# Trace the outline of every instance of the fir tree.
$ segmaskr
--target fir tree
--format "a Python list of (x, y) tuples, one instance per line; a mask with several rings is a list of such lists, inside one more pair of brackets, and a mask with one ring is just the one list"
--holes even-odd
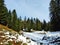
[(39, 19), (37, 17), (36, 20), (36, 26), (35, 24), (36, 28), (35, 26), (36, 30), (41, 30), (41, 23)]
[(12, 26), (12, 15), (10, 9), (8, 15), (9, 15), (8, 18), (8, 27), (11, 28)]
[(45, 20), (43, 20), (43, 22), (42, 29), (46, 31), (47, 30), (46, 27), (47, 29), (47, 24)]
[(4, 3), (4, 0), (0, 0), (0, 24), (7, 25), (7, 23), (8, 11)]
[(26, 29), (27, 24), (26, 26), (26, 20), (27, 20), (25, 15), (24, 20), (24, 24), (23, 28)]
[(50, 5), (50, 15), (51, 27), (51, 31), (60, 31), (60, 0), (51, 0)]
[(34, 25), (33, 19), (31, 16), (30, 27), (30, 29), (33, 29), (33, 23)]
[(17, 30), (17, 16), (15, 8), (12, 12), (12, 24), (13, 26), (11, 27), (15, 30)]
[(31, 29), (30, 25), (31, 27), (30, 23), (31, 21), (29, 17), (27, 20), (27, 31), (31, 32), (30, 31), (32, 30), (29, 29)]

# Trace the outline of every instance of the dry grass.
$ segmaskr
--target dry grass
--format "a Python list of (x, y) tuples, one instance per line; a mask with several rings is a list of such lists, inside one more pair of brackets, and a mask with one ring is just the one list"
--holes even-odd
[(17, 32), (11, 29), (6, 26), (0, 24), (0, 31), (4, 29), (5, 30), (13, 32), (16, 32), (17, 34)]
[(18, 41), (20, 42), (16, 42), (16, 45), (21, 45), (22, 43), (22, 41)]
[[(7, 42), (6, 41), (10, 39), (8, 38), (7, 40), (6, 37), (1, 37), (6, 35), (3, 33), (6, 31), (8, 31), (12, 33), (12, 34), (15, 33), (13, 34), (17, 33), (17, 32), (11, 29), (6, 26), (0, 24), (0, 43), (2, 42), (4, 44), (0, 44), (0, 45), (4, 45), (6, 44), (3, 42)], [(27, 45), (27, 44), (22, 42), (22, 41), (17, 42), (13, 41), (8, 41), (7, 43), (9, 43), (5, 45), (22, 45), (23, 43), (23, 45)]]
[(27, 45), (27, 43), (23, 43), (23, 45)]

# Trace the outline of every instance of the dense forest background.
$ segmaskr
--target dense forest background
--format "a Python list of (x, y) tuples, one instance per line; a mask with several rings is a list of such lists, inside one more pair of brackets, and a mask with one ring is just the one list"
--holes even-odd
[(42, 31), (40, 30), (50, 31), (59, 31), (60, 29), (60, 1), (58, 0), (51, 0), (49, 10), (50, 8), (50, 22), (46, 23), (46, 21), (44, 19), (42, 23), (38, 18), (32, 18), (34, 17), (28, 18), (25, 16), (25, 18), (23, 20), (21, 16), (19, 17), (17, 17), (17, 14), (15, 9), (13, 9), (13, 11), (7, 9), (6, 5), (4, 4), (4, 0), (0, 0), (0, 24), (2, 24), (18, 32), (21, 30), (29, 31), (30, 33), (31, 29), (39, 31), (37, 30)]

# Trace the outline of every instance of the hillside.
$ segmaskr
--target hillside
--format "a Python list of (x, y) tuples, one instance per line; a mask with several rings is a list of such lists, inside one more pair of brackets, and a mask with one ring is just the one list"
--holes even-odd
[(0, 45), (31, 45), (29, 44), (34, 45), (36, 45), (36, 42), (33, 42), (30, 38), (26, 37), (21, 34), (17, 33), (19, 32), (14, 31), (6, 26), (0, 24)]
[(12, 31), (10, 32), (15, 32), (18, 33), (12, 29), (11, 29), (6, 26), (0, 24), (0, 31), (3, 30)]

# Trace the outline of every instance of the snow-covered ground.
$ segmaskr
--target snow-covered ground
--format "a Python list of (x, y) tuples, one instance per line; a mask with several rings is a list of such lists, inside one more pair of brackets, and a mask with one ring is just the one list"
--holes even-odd
[[(0, 42), (0, 44), (7, 44), (9, 41), (11, 41), (16, 44), (17, 42), (22, 42), (22, 44), (19, 45), (23, 45), (25, 42), (27, 45), (37, 45), (37, 42), (32, 41), (31, 39), (25, 36), (23, 36), (22, 34), (21, 35), (17, 33), (13, 33), (13, 34), (10, 32), (9, 31), (0, 31), (0, 34), (1, 35), (0, 38), (2, 38), (0, 39), (1, 42), (1, 39), (3, 39), (4, 41), (2, 41), (2, 43)], [(6, 41), (4, 42), (4, 41)], [(1, 34), (2, 34), (2, 35)], [(4, 39), (3, 38), (4, 38)], [(6, 42), (6, 43), (5, 43)], [(14, 44), (13, 45), (14, 45)]]
[[(55, 45), (56, 42), (54, 41), (59, 40), (59, 44), (60, 44), (60, 32), (46, 32), (46, 34), (43, 33), (43, 34), (38, 33), (42, 31), (36, 31), (36, 32), (29, 33), (29, 32), (23, 32), (23, 33), (25, 37), (28, 37), (34, 41), (38, 43), (43, 43), (45, 45), (46, 44), (48, 45), (49, 44), (49, 45)], [(50, 42), (55, 42), (55, 43), (50, 43)], [(50, 44), (49, 43), (50, 43)]]
[[(7, 32), (5, 33), (8, 38), (12, 38), (7, 41), (14, 41), (12, 40), (13, 37), (14, 39), (17, 39), (15, 40), (17, 43), (18, 41), (22, 41), (23, 43), (26, 43), (27, 45), (40, 45), (40, 43), (43, 43), (43, 45), (48, 45), (49, 44), (49, 45), (55, 45), (55, 43), (53, 43), (56, 40), (58, 39), (60, 41), (60, 32), (46, 32), (46, 33), (45, 32), (39, 33), (39, 31), (36, 31), (36, 32), (23, 32), (23, 35), (15, 34), (15, 35), (9, 35), (9, 32)], [(27, 39), (27, 38), (29, 38)], [(41, 32), (41, 31), (40, 32)], [(45, 33), (45, 34), (44, 33)], [(4, 36), (3, 37), (4, 37)], [(60, 43), (60, 42), (59, 42)]]
[[(6, 36), (7, 38), (11, 38), (8, 41), (13, 41), (12, 39), (15, 39), (16, 42), (22, 41), (23, 43), (26, 43), (27, 45), (40, 45), (40, 43), (36, 42), (36, 41), (39, 41), (39, 39), (41, 40), (43, 36), (44, 37), (44, 35), (37, 34), (35, 33), (35, 36), (34, 33), (24, 32), (25, 35), (20, 35), (16, 33), (16, 34), (13, 35), (13, 34), (9, 35), (9, 32), (6, 32), (4, 34), (6, 34)], [(36, 40), (36, 41), (33, 41), (33, 40)], [(26, 38), (28, 37), (29, 39)], [(39, 37), (38, 35), (40, 35)], [(40, 37), (41, 36), (41, 37)], [(40, 38), (39, 38), (40, 37)]]
[(58, 32), (49, 32), (49, 31), (45, 34), (48, 36), (59, 36), (60, 38), (60, 31)]
[[(23, 34), (21, 34), (21, 35), (17, 33), (13, 33), (13, 35), (11, 32), (7, 31), (0, 31), (0, 33), (1, 37), (0, 35), (1, 39), (4, 38), (3, 40), (6, 39), (5, 41), (8, 43), (8, 41), (13, 41), (14, 42), (15, 40), (15, 43), (21, 41), (22, 41), (22, 44), (23, 45), (23, 43), (26, 43), (28, 45), (41, 45), (39, 44), (44, 45), (56, 45), (54, 44), (59, 43), (60, 45), (60, 32), (46, 32), (45, 34), (45, 31), (41, 31), (31, 32), (23, 32)], [(2, 42), (1, 44), (3, 44)], [(42, 33), (41, 34), (41, 32), (42, 32)], [(2, 35), (1, 36), (1, 34), (2, 34)], [(5, 43), (5, 42), (4, 41), (4, 43)]]
[[(23, 43), (27, 43), (28, 45), (37, 45), (37, 42), (32, 41), (31, 39), (26, 39), (27, 38), (21, 35), (18, 36), (18, 40), (20, 40), (23, 41)], [(28, 40), (28, 41), (27, 41)], [(30, 42), (29, 41), (30, 41)], [(29, 42), (29, 43), (28, 42)]]
[(41, 39), (45, 36), (44, 34), (40, 34), (34, 33), (24, 32), (24, 34), (23, 32), (24, 36), (28, 37), (33, 40), (37, 41)]

